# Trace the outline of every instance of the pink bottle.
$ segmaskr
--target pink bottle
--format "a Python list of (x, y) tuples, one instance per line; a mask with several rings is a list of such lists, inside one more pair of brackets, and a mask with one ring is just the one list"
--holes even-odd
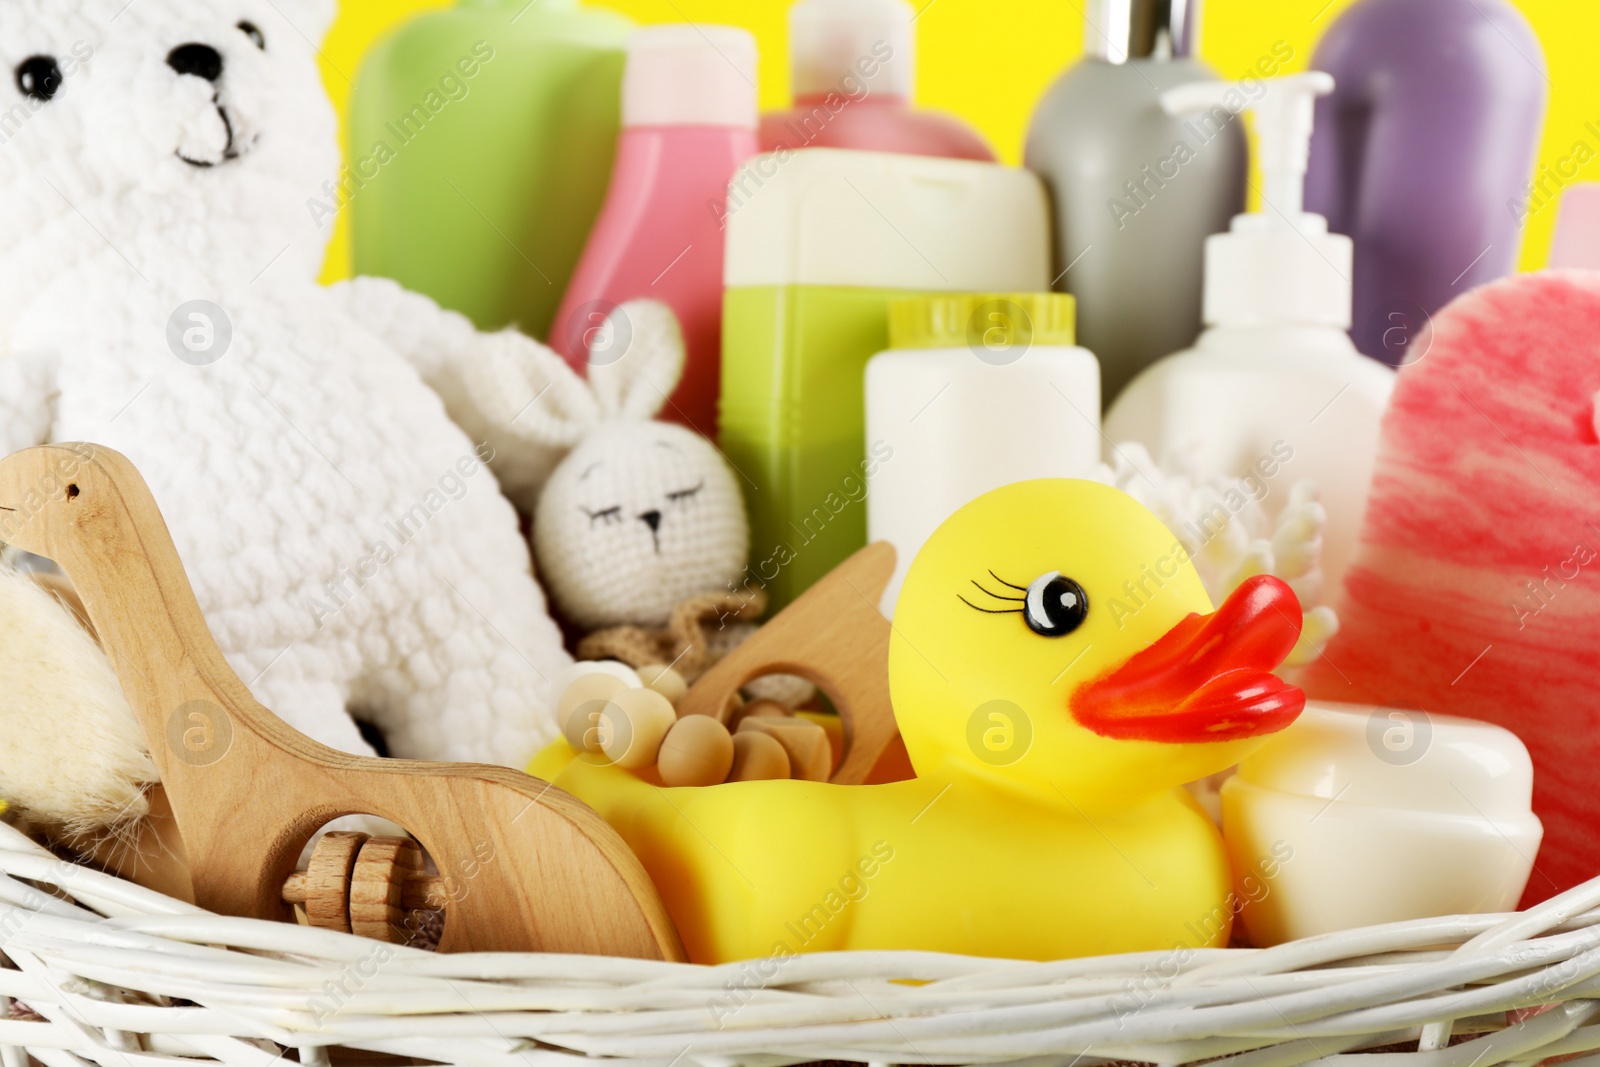
[(611, 311), (631, 299), (651, 299), (665, 302), (676, 313), (686, 338), (687, 362), (681, 384), (661, 416), (716, 439), (720, 375), (725, 213), (728, 184), (739, 166), (757, 153), (756, 42), (745, 30), (711, 25), (668, 25), (639, 30), (629, 38), (623, 88), (623, 129), (607, 199), (555, 320), (550, 343), (580, 373), (588, 367), (588, 351)]
[(952, 117), (911, 108), (915, 63), (914, 11), (906, 0), (802, 0), (789, 10), (794, 107), (765, 115), (761, 123), (761, 147), (764, 152), (813, 147), (826, 147), (955, 158), (994, 162), (994, 153), (978, 134)]

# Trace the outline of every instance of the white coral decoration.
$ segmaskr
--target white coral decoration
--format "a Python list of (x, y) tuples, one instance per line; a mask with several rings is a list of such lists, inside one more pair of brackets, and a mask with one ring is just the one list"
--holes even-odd
[(1322, 538), (1327, 518), (1313, 482), (1299, 480), (1284, 492), (1254, 473), (1233, 480), (1203, 478), (1186, 469), (1162, 469), (1141, 445), (1129, 443), (1115, 446), (1115, 466), (1102, 468), (1102, 480), (1141, 501), (1171, 530), (1190, 555), (1213, 602), (1220, 603), (1248, 578), (1266, 573), (1284, 580), (1298, 596), (1305, 613), (1302, 637), (1284, 666), (1299, 667), (1316, 659), (1339, 629), (1334, 609), (1324, 603), (1324, 580), (1321, 566)]

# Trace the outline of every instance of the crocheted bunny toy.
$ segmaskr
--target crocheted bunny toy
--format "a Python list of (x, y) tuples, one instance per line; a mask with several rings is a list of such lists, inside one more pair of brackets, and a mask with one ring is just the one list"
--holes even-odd
[[(335, 13), (333, 0), (5, 0), (0, 10), (0, 454), (47, 441), (91, 440), (127, 454), (152, 486), (218, 645), (257, 698), (307, 735), (344, 751), (367, 752), (355, 715), (379, 728), (395, 756), (520, 764), (555, 733), (549, 680), (571, 662), (534, 578), (515, 512), (497, 482), (529, 499), (558, 454), (499, 431), (468, 398), (460, 368), (484, 358), (544, 365), (547, 351), (520, 335), (480, 335), (464, 320), (389, 282), (363, 280), (325, 290), (315, 282), (331, 229), (325, 207), (339, 172), (335, 117), (318, 78), (315, 46)], [(481, 57), (463, 56), (461, 76)]]
[(678, 384), (684, 357), (678, 326), (669, 311), (658, 305), (627, 305), (595, 336), (586, 382), (552, 353), (531, 361), (492, 354), (471, 369), (468, 385), (483, 408), (533, 446), (569, 450), (546, 483), (535, 510), (533, 532), (536, 557), (558, 611), (574, 625), (588, 632), (619, 625), (663, 627), (680, 601), (729, 588), (742, 572), (748, 554), (749, 534), (739, 479), (709, 440), (680, 426), (654, 420)]

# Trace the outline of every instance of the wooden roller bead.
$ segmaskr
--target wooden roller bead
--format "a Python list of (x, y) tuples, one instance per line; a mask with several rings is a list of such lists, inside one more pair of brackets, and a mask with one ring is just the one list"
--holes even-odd
[(559, 696), (557, 708), (557, 721), (569, 744), (578, 752), (597, 753), (601, 751), (600, 741), (603, 734), (596, 717), (617, 694), (629, 689), (628, 683), (610, 674), (597, 672), (580, 676)]
[(734, 759), (727, 781), (740, 782), (788, 779), (791, 775), (791, 768), (787, 752), (779, 742), (769, 735), (758, 731), (746, 731), (733, 736), (735, 750)]
[(335, 831), (328, 833), (317, 842), (309, 863), (305, 907), (309, 923), (314, 927), (351, 933), (349, 898), (352, 877), (361, 848), (368, 840), (368, 834)]
[(636, 670), (645, 686), (660, 693), (676, 706), (688, 692), (688, 684), (679, 672), (668, 666), (656, 664), (641, 667)]
[[(403, 887), (402, 907), (406, 912), (423, 911), (444, 911), (449, 901), (449, 893), (444, 879), (432, 876), (420, 875), (407, 879)], [(292, 873), (284, 884), (281, 895), (284, 903), (302, 906), (306, 905), (309, 895), (309, 874), (306, 870)]]
[(729, 724), (735, 728), (746, 720), (752, 718), (770, 718), (785, 719), (794, 717), (793, 711), (774, 701), (762, 699), (751, 702), (730, 715)]
[(810, 720), (799, 717), (786, 718), (763, 716), (751, 716), (741, 720), (738, 729), (739, 734), (758, 732), (773, 737), (784, 749), (789, 758), (792, 776), (797, 779), (825, 783), (833, 771), (832, 748), (825, 729)]
[(663, 695), (652, 689), (623, 690), (610, 698), (603, 717), (608, 720), (603, 725), (602, 751), (609, 760), (622, 768), (635, 770), (655, 764), (663, 741), (678, 719), (671, 702)]
[(667, 734), (659, 752), (657, 768), (664, 785), (675, 787), (703, 787), (722, 783), (731, 772), (735, 754), (734, 742), (726, 727), (709, 716), (695, 715), (680, 719)]
[(387, 837), (370, 839), (361, 849), (354, 867), (350, 892), (350, 921), (352, 932), (360, 936), (392, 943), (404, 943), (409, 939), (404, 925), (407, 914), (404, 904), (404, 890), (407, 882), (423, 872), (423, 857), (420, 847), (408, 838)]

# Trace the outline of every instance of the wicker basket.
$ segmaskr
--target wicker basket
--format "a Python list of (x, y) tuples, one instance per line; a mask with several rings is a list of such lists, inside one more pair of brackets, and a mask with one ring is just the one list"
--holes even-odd
[[(1122, 1059), (1173, 1065), (1227, 1056), (1239, 1067), (1283, 1067), (1391, 1045), (1426, 1067), (1524, 1065), (1599, 1049), (1600, 880), (1518, 915), (1444, 918), (1397, 924), (1258, 951), (1190, 949), (1044, 964), (911, 953), (821, 954), (706, 968), (684, 964), (676, 932), (640, 863), (595, 813), (534, 779), (501, 769), (363, 760), (316, 747), (255, 703), (214, 647), (149, 491), (127, 461), (103, 449), (51, 446), (0, 460), (0, 500), (42, 500), (7, 539), (66, 567), (145, 729), (186, 858), (183, 885), (222, 916), (111, 875), (68, 863), (0, 823), (0, 1067), (149, 1067), (194, 1062), (266, 1067), (292, 1055), (305, 1065), (396, 1057), (428, 1062), (531, 1067), (594, 1057), (625, 1064), (776, 1067), (802, 1062), (1094, 1064)], [(285, 882), (302, 847), (330, 818), (363, 811), (405, 825), (446, 873), (474, 862), (472, 893), (450, 898), (441, 947), (468, 950), (444, 955), (283, 922)], [(203, 724), (201, 747), (190, 747), (191, 722)]]
[(535, 1067), (590, 1058), (655, 1067), (695, 1064), (768, 1067), (819, 1060), (932, 1064), (1001, 1063), (1092, 1065), (1117, 1059), (1176, 1065), (1230, 1055), (1236, 1067), (1285, 1067), (1403, 1043), (1407, 1050), (1361, 1063), (1469, 1067), (1533, 1063), (1600, 1050), (1600, 917), (1600, 879), (1520, 915), (1433, 918), (1312, 939), (1267, 950), (1187, 950), (1040, 964), (910, 953), (829, 954), (713, 967), (588, 956), (499, 953), (439, 955), (312, 928), (215, 916), (107, 875), (62, 862), (13, 829), (0, 827), (0, 997), (13, 1017), (0, 1022), (3, 1067), (27, 1067), (27, 1055), (50, 1067), (137, 1067), (183, 1061), (265, 1067), (289, 1056), (320, 1065), (353, 1052), (480, 1067)]

